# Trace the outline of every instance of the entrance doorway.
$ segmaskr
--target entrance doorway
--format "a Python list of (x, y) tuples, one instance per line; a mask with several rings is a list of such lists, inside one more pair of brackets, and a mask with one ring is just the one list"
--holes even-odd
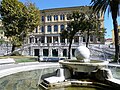
[(48, 56), (49, 52), (48, 53), (48, 49), (43, 49), (43, 56)]
[(67, 49), (63, 49), (63, 57), (67, 57)]
[(57, 57), (58, 57), (58, 49), (52, 49), (52, 56)]
[(39, 56), (39, 49), (34, 49), (34, 56)]

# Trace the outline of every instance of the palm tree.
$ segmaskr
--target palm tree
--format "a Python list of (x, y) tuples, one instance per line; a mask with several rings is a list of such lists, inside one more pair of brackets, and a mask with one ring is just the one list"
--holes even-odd
[(93, 6), (93, 10), (97, 13), (99, 13), (101, 11), (103, 13), (105, 13), (107, 9), (108, 7), (108, 9), (111, 13), (113, 21), (114, 33), (115, 38), (114, 36), (115, 40), (115, 61), (119, 62), (119, 42), (118, 31), (117, 16), (120, 15), (120, 0), (91, 0), (91, 5)]

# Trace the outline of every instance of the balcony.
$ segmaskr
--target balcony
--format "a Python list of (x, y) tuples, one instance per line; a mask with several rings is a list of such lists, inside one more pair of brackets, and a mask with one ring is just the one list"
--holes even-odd
[[(43, 47), (44, 46), (49, 47), (53, 46), (57, 47), (61, 46), (62, 47), (68, 47), (69, 45), (69, 43), (31, 43), (33, 47), (34, 46), (38, 46)], [(73, 42), (72, 47), (77, 47), (81, 44), (77, 43), (74, 43)]]

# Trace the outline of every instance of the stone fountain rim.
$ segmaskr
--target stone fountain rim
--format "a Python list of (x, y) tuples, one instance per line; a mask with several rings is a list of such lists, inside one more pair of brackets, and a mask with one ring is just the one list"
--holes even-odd
[[(60, 64), (69, 64), (69, 65), (105, 66), (105, 65), (108, 65), (109, 62), (108, 61), (102, 61), (102, 60), (99, 60), (98, 64), (97, 62), (94, 63), (90, 63), (90, 62), (70, 62), (70, 59), (62, 60), (59, 61)], [(97, 61), (97, 60), (93, 60), (93, 61)], [(78, 60), (75, 60), (75, 61), (78, 61)], [(73, 59), (72, 61), (74, 61)], [(91, 60), (92, 61), (92, 60)]]

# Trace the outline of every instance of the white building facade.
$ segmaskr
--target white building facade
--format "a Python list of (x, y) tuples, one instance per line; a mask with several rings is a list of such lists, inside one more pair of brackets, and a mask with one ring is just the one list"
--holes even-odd
[[(60, 8), (48, 9), (42, 10), (40, 11), (41, 19), (41, 25), (36, 28), (33, 33), (30, 34), (25, 43), (24, 48), (24, 54), (32, 56), (36, 56), (51, 57), (66, 57), (68, 56), (68, 52), (69, 42), (67, 39), (62, 39), (60, 36), (61, 31), (67, 27), (67, 23), (70, 21), (67, 19), (67, 15), (72, 13), (74, 11), (78, 11), (83, 10), (81, 11), (88, 10), (89, 10), (89, 7), (81, 6), (79, 7)], [(71, 52), (71, 57), (74, 57), (74, 52), (77, 47), (82, 44), (85, 44), (87, 39), (87, 36), (85, 35), (81, 36), (79, 35), (81, 34), (77, 33), (74, 38), (72, 43)], [(94, 35), (90, 36), (90, 44), (103, 44), (104, 42), (104, 40), (100, 38), (96, 38), (96, 36), (92, 36)], [(103, 28), (103, 16), (101, 19), (101, 25)]]

